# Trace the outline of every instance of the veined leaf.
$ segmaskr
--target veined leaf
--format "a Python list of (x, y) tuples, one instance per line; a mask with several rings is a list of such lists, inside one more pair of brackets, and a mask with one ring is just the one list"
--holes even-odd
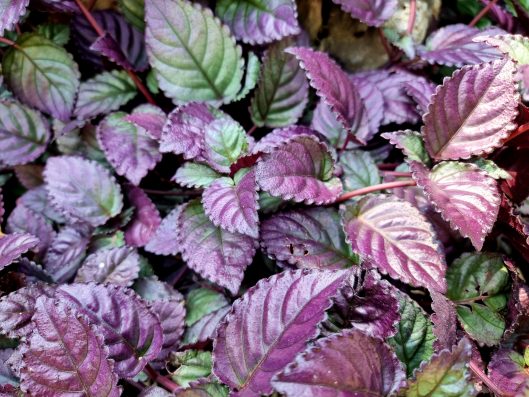
[(256, 154), (263, 153), (270, 153), (288, 141), (293, 138), (297, 138), (301, 136), (310, 136), (320, 141), (322, 137), (318, 133), (318, 132), (308, 127), (297, 125), (292, 125), (292, 126), (281, 128), (277, 128), (273, 130), (260, 139), (252, 148), (252, 153)]
[(427, 151), (426, 150), (423, 139), (419, 133), (411, 130), (405, 130), (403, 131), (398, 131), (390, 133), (384, 133), (380, 135), (389, 141), (390, 143), (399, 149), (401, 149), (407, 159), (429, 165), (431, 161)]
[(144, 128), (151, 138), (159, 141), (161, 137), (163, 127), (167, 119), (167, 117), (164, 111), (158, 107), (150, 104), (144, 104), (135, 108), (133, 113), (125, 117), (125, 121), (130, 122), (139, 127)]
[(222, 176), (207, 165), (191, 162), (185, 162), (178, 168), (176, 173), (172, 180), (185, 187), (192, 188), (202, 188), (207, 187), (216, 180)]
[(19, 165), (31, 162), (38, 158), (46, 149), (48, 141), (50, 137), (50, 128), (48, 122), (40, 113), (29, 108), (17, 102), (8, 102), (0, 101), (0, 163), (8, 165)]
[(15, 233), (13, 234), (0, 234), (0, 270), (7, 266), (19, 258), (23, 254), (39, 244), (39, 239), (27, 233)]
[(38, 240), (38, 247), (34, 250), (42, 256), (45, 253), (55, 236), (55, 232), (52, 223), (39, 213), (35, 212), (19, 202), (9, 216), (7, 220), (7, 224), (6, 231), (10, 233), (18, 233), (29, 234), (36, 237)]
[(518, 101), (519, 97), (514, 79), (515, 65), (511, 60), (501, 60), (474, 66), (467, 66), (455, 72), (451, 78), (445, 80), (443, 84), (437, 91), (423, 119), (425, 124), (421, 131), (429, 154), (437, 160), (466, 159), (472, 156), (492, 152), (516, 127), (514, 120), (518, 113)]
[(118, 0), (119, 7), (121, 11), (125, 17), (132, 25), (141, 30), (143, 30), (145, 26), (145, 0)]
[(81, 83), (74, 113), (80, 119), (88, 119), (101, 114), (106, 114), (118, 109), (123, 105), (130, 101), (136, 94), (136, 88), (132, 80), (125, 71), (115, 71), (109, 72), (105, 72), (96, 76), (91, 79)]
[(488, 367), (490, 378), (499, 388), (506, 395), (511, 395), (519, 397), (524, 397), (528, 395), (529, 391), (529, 375), (527, 372), (527, 363), (522, 355), (513, 350), (503, 347), (494, 354)]
[(125, 233), (125, 240), (128, 246), (135, 247), (143, 247), (150, 241), (161, 223), (161, 218), (159, 212), (154, 204), (143, 190), (137, 187), (133, 187), (128, 190), (127, 195), (131, 204), (134, 206), (135, 210), (133, 219), (127, 226)]
[(203, 101), (213, 103), (227, 103), (233, 100), (241, 89), (244, 61), (241, 54), (241, 50), (230, 35), (228, 29), (222, 26), (209, 9), (202, 8), (185, 0), (154, 0), (146, 2), (146, 38), (151, 65), (155, 71), (161, 89), (176, 103), (184, 103), (192, 101)]
[(145, 250), (159, 255), (176, 255), (180, 250), (178, 242), (179, 230), (178, 219), (183, 206), (179, 206), (174, 209), (163, 219), (151, 238), (145, 246)]
[(333, 0), (333, 2), (341, 6), (344, 11), (349, 13), (352, 17), (361, 21), (370, 26), (380, 26), (396, 12), (398, 3), (398, 0)]
[(72, 56), (61, 47), (49, 40), (36, 34), (25, 34), (17, 40), (17, 45), (10, 48), (4, 56), (2, 66), (3, 74), (10, 88), (17, 97), (25, 103), (64, 121), (69, 120), (74, 107), (76, 94), (79, 86), (79, 73), (77, 64), (73, 60)]
[(342, 167), (343, 173), (341, 177), (346, 191), (350, 191), (378, 184), (381, 178), (376, 164), (369, 152), (363, 151), (348, 151), (343, 153), (340, 157), (339, 163)]
[(498, 49), (502, 53), (508, 56), (519, 64), (521, 65), (525, 65), (529, 64), (529, 39), (521, 35), (500, 35), (489, 37), (478, 37), (473, 41), (484, 42)]
[(199, 379), (210, 375), (212, 366), (211, 352), (207, 351), (193, 350), (189, 350), (181, 352), (173, 352), (170, 357), (169, 364), (177, 369), (171, 373), (171, 377), (180, 385), (184, 387), (189, 387), (190, 383)]
[(212, 168), (219, 172), (226, 173), (230, 173), (230, 166), (233, 164), (248, 151), (249, 142), (246, 133), (240, 124), (228, 116), (224, 116), (213, 121), (206, 126), (204, 138), (205, 150), (205, 156), (208, 163)]
[[(347, 131), (340, 122), (329, 106), (322, 100), (320, 100), (314, 111), (310, 127), (317, 131), (325, 137), (333, 148), (340, 149), (345, 145), (345, 141), (348, 135)], [(346, 149), (352, 149), (359, 145), (350, 140), (347, 145)]]
[(305, 270), (286, 271), (259, 282), (242, 297), (233, 304), (231, 311), (219, 327), (213, 350), (214, 374), (240, 396), (253, 396), (272, 393), (272, 387), (270, 382), (273, 375), (283, 369), (305, 346), (306, 341), (315, 337), (318, 333), (317, 324), (324, 319), (325, 311), (331, 304), (331, 298), (337, 291), (347, 274), (346, 271)]
[(228, 25), (235, 36), (245, 42), (252, 44), (262, 44), (300, 33), (300, 29), (298, 25), (296, 5), (295, 1), (291, 0), (218, 0), (216, 7), (216, 14)]
[(294, 124), (301, 116), (308, 100), (308, 84), (304, 73), (294, 56), (283, 51), (292, 44), (294, 40), (284, 40), (269, 47), (265, 57), (258, 85), (251, 102), (251, 117), (256, 126), (280, 127)]
[(0, 0), (0, 35), (4, 35), (4, 30), (12, 30), (15, 25), (25, 13), (28, 5), (29, 5), (29, 0)]
[(52, 41), (56, 44), (60, 46), (65, 46), (69, 42), (70, 38), (70, 28), (67, 24), (53, 23), (48, 23), (37, 26), (36, 32)]
[(382, 272), (415, 286), (423, 286), (427, 288), (442, 292), (446, 291), (446, 282), (445, 278), (446, 264), (439, 244), (436, 240), (432, 227), (420, 212), (410, 204), (393, 197), (381, 195), (370, 195), (361, 199), (354, 205), (346, 207), (342, 214), (342, 220), (347, 238), (354, 250), (367, 260), (366, 266), (375, 267)]

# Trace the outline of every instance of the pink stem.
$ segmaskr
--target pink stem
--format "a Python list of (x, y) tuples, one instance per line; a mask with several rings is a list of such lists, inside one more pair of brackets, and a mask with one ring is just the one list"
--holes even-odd
[(375, 185), (345, 193), (338, 198), (334, 203), (340, 203), (348, 200), (354, 197), (371, 193), (376, 191), (396, 188), (410, 186), (415, 186), (416, 182), (413, 180), (401, 180), (403, 181), (398, 181), (386, 183)]
[(488, 387), (490, 391), (496, 395), (498, 397), (507, 397), (502, 390), (499, 389), (492, 381), (481, 369), (477, 363), (473, 360), (471, 360), (469, 366), (471, 371)]
[(469, 24), (468, 26), (473, 27), (483, 18), (498, 1), (499, 0), (492, 0), (479, 12)]
[(416, 19), (416, 17), (417, 5), (416, 0), (410, 0), (410, 14), (408, 22), (407, 31), (408, 35), (412, 35)]

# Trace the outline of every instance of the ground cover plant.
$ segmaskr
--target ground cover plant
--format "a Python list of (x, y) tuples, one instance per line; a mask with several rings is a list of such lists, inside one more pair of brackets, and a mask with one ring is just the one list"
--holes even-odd
[(0, 396), (283, 396), (291, 397), (428, 396), (529, 397), (529, 107), (529, 3), (524, 0), (299, 0), (118, 0), (0, 0)]

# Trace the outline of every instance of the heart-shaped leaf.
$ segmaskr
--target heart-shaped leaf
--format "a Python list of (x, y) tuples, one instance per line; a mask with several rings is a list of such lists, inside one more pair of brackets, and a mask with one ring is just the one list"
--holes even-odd
[(309, 136), (301, 136), (287, 141), (270, 153), (263, 155), (256, 168), (256, 178), (260, 188), (273, 196), (280, 197), (285, 200), (292, 200), (309, 204), (321, 204), (333, 202), (342, 193), (342, 185), (338, 178), (333, 177), (334, 161), (325, 144), (319, 142), (316, 138)]
[(247, 152), (249, 143), (245, 132), (241, 125), (228, 116), (224, 116), (215, 120), (206, 126), (204, 138), (205, 146), (205, 154), (208, 164), (217, 171), (224, 173), (229, 173), (231, 165)]
[(24, 364), (21, 369), (21, 387), (25, 392), (37, 395), (50, 395), (58, 396), (80, 394), (89, 396), (116, 397), (121, 394), (121, 390), (117, 386), (118, 377), (113, 371), (113, 363), (108, 357), (108, 352), (98, 331), (89, 321), (59, 300), (45, 299), (38, 299), (36, 305), (36, 310), (33, 319), (36, 331), (29, 336), (28, 345), (22, 359)]
[(460, 231), (463, 236), (470, 238), (473, 244), (478, 250), (482, 248), (485, 238), (492, 229), (498, 215), (500, 203), (499, 189), (496, 181), (475, 165), (469, 163), (453, 162), (442, 162), (435, 166), (431, 172), (421, 163), (411, 162), (411, 168), (414, 178), (438, 211), (440, 212), (444, 219), (450, 222), (452, 228)]
[(240, 396), (253, 396), (272, 393), (272, 387), (270, 382), (273, 375), (283, 369), (305, 346), (306, 341), (315, 337), (318, 333), (317, 325), (325, 317), (325, 311), (331, 304), (330, 299), (337, 291), (347, 274), (346, 271), (305, 270), (286, 271), (261, 281), (233, 304), (232, 309), (218, 329), (213, 350), (214, 374)]
[(104, 283), (110, 283), (127, 287), (132, 285), (133, 281), (137, 278), (140, 270), (140, 257), (134, 249), (127, 247), (113, 248), (100, 250), (88, 256), (78, 271), (74, 282), (83, 283), (91, 282)]
[(0, 162), (7, 165), (18, 165), (28, 163), (38, 158), (46, 149), (48, 141), (50, 137), (50, 130), (48, 122), (37, 112), (17, 102), (0, 102)]
[(17, 97), (26, 104), (49, 114), (64, 121), (69, 119), (73, 110), (80, 77), (78, 67), (71, 55), (61, 47), (49, 40), (36, 34), (25, 34), (17, 40), (17, 45), (9, 48), (4, 57), (2, 67), (3, 74), (10, 88)]
[(24, 233), (15, 233), (13, 234), (0, 234), (0, 270), (7, 266), (13, 262), (26, 252), (36, 247), (39, 243), (39, 239), (30, 234)]
[(263, 44), (278, 40), (284, 37), (294, 35), (300, 32), (297, 19), (296, 3), (292, 0), (234, 0), (218, 0), (216, 7), (216, 14), (228, 25), (235, 36), (245, 42), (252, 44)]
[(161, 89), (176, 103), (183, 103), (193, 101), (201, 101), (215, 103), (232, 101), (241, 89), (244, 61), (241, 54), (241, 48), (237, 46), (229, 31), (215, 18), (210, 10), (184, 0), (154, 0), (146, 2), (146, 38), (151, 65), (155, 71)]
[(2, 0), (0, 3), (0, 9), (2, 12), (0, 18), (0, 35), (4, 35), (4, 30), (12, 30), (15, 25), (25, 13), (28, 5), (29, 5), (29, 0)]
[(423, 118), (425, 124), (422, 131), (426, 146), (430, 155), (437, 160), (462, 159), (490, 152), (501, 144), (502, 142), (516, 126), (514, 121), (518, 113), (518, 95), (514, 75), (516, 68), (514, 63), (509, 60), (500, 60), (489, 63), (465, 67), (453, 74), (451, 78), (445, 80), (443, 84), (437, 91), (429, 107), (429, 111)]
[(179, 230), (178, 225), (178, 221), (182, 207), (178, 206), (169, 213), (162, 221), (145, 247), (146, 251), (154, 253), (158, 255), (175, 255), (180, 251), (180, 247), (178, 243)]
[(63, 284), (57, 290), (55, 297), (73, 308), (95, 325), (104, 338), (110, 352), (109, 357), (115, 361), (114, 371), (121, 377), (129, 378), (139, 373), (147, 363), (157, 357), (162, 346), (163, 340), (162, 330), (158, 318), (132, 290), (115, 285), (99, 285), (91, 283), (89, 284)]
[(210, 281), (229, 289), (231, 293), (236, 294), (242, 281), (246, 267), (251, 263), (256, 250), (254, 239), (248, 236), (236, 233), (232, 233), (215, 226), (209, 219), (199, 201), (192, 201), (185, 205), (179, 218), (179, 244), (183, 258), (189, 267)]
[(341, 178), (343, 182), (345, 190), (350, 191), (374, 185), (380, 183), (380, 174), (376, 164), (369, 152), (361, 151), (347, 151), (341, 155), (339, 163), (342, 167), (343, 172)]
[(373, 395), (381, 396), (392, 395), (404, 384), (405, 376), (402, 366), (393, 352), (381, 339), (370, 337), (357, 330), (347, 330), (323, 339), (319, 339), (314, 345), (296, 357), (297, 358), (272, 380), (273, 388), (288, 397), (305, 396), (321, 397), (332, 396), (351, 397)]
[(125, 71), (115, 71), (109, 72), (105, 72), (94, 77), (93, 78), (81, 83), (74, 113), (77, 117), (83, 120), (91, 118), (102, 114), (106, 114), (116, 110), (134, 98), (137, 92), (133, 81)]
[(173, 180), (182, 186), (190, 188), (200, 188), (207, 187), (216, 180), (222, 176), (207, 165), (191, 162), (186, 162), (180, 166), (172, 180)]
[(393, 197), (381, 195), (377, 196), (372, 195), (363, 198), (354, 205), (346, 207), (341, 215), (346, 235), (354, 250), (368, 260), (366, 266), (378, 268), (382, 272), (415, 286), (421, 286), (438, 291), (444, 292), (446, 288), (445, 274), (446, 270), (446, 263), (439, 244), (436, 240), (432, 227), (420, 212), (410, 204)]
[(353, 18), (357, 19), (370, 26), (375, 26), (377, 27), (381, 25), (387, 20), (393, 16), (397, 9), (398, 1), (396, 0), (333, 0), (333, 2), (341, 6), (344, 11), (349, 13)]
[(304, 72), (293, 55), (283, 51), (292, 44), (294, 40), (284, 40), (271, 46), (266, 53), (260, 75), (259, 82), (253, 96), (250, 109), (252, 120), (257, 126), (280, 127), (294, 124), (301, 116), (308, 100), (308, 84)]
[(136, 187), (132, 187), (127, 194), (130, 203), (134, 206), (135, 210), (134, 216), (131, 222), (127, 226), (125, 233), (125, 240), (128, 246), (135, 247), (143, 247), (148, 243), (160, 225), (161, 221), (160, 215), (156, 207), (143, 190)]
[(63, 156), (50, 158), (47, 162), (44, 173), (48, 192), (54, 204), (70, 216), (87, 222), (94, 226), (98, 226), (120, 213), (123, 205), (120, 187), (106, 169), (94, 162), (77, 157)]
[(261, 227), (261, 237), (262, 245), (266, 252), (271, 258), (281, 261), (285, 261), (300, 268), (310, 268), (337, 269), (349, 267), (358, 261), (345, 240), (345, 235), (341, 226), (339, 213), (331, 208), (311, 208), (307, 209), (292, 210), (279, 213), (264, 221)]

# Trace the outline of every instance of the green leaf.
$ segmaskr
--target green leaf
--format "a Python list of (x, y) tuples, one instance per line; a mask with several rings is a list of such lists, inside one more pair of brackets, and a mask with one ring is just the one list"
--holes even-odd
[(73, 109), (80, 76), (77, 64), (73, 60), (72, 56), (61, 47), (48, 39), (37, 34), (25, 34), (18, 39), (17, 45), (10, 48), (4, 56), (2, 67), (5, 79), (12, 92), (27, 105), (34, 107), (64, 121), (69, 119)]
[(140, 30), (144, 30), (145, 26), (144, 17), (145, 11), (144, 0), (118, 0), (119, 7), (128, 22), (129, 22)]
[(169, 364), (177, 368), (171, 375), (174, 380), (180, 385), (184, 387), (188, 387), (190, 383), (199, 379), (210, 375), (212, 368), (212, 361), (211, 352), (207, 351), (191, 350), (187, 350), (187, 351), (171, 353)]
[(421, 134), (415, 131), (409, 130), (400, 131), (389, 133), (383, 133), (382, 136), (387, 139), (396, 147), (401, 150), (408, 160), (417, 161), (424, 164), (429, 165), (431, 162), (430, 158), (424, 144)]
[(505, 321), (499, 313), (506, 305), (507, 301), (506, 288), (509, 281), (508, 271), (500, 255), (488, 253), (465, 253), (448, 268), (446, 276), (448, 287), (447, 297), (457, 304), (458, 317), (465, 331), (474, 339), (482, 343), (493, 345), (499, 343), (505, 328)]
[(191, 162), (185, 162), (178, 168), (173, 180), (184, 187), (195, 188), (201, 188), (209, 186), (212, 182), (221, 177), (221, 175), (207, 165)]
[(218, 104), (232, 102), (241, 89), (244, 62), (241, 49), (225, 27), (215, 18), (210, 10), (184, 0), (151, 0), (146, 3), (146, 39), (151, 65), (156, 72), (160, 87), (177, 104), (193, 101), (200, 101)]
[(205, 143), (206, 151), (205, 155), (209, 165), (217, 171), (225, 173), (229, 173), (231, 165), (247, 152), (248, 146), (248, 141), (246, 133), (240, 124), (228, 116), (224, 116), (217, 119), (208, 124), (205, 130)]
[(246, 67), (245, 78), (243, 86), (241, 90), (234, 100), (234, 101), (238, 101), (246, 97), (251, 90), (256, 86), (258, 80), (261, 64), (259, 59), (254, 53), (250, 51), (247, 58)]
[(476, 394), (473, 384), (469, 378), (469, 371), (467, 367), (471, 354), (471, 345), (468, 340), (463, 339), (451, 351), (444, 350), (437, 354), (427, 363), (418, 370), (415, 375), (415, 379), (409, 382), (409, 386), (404, 395), (408, 397), (469, 397)]
[(490, 45), (495, 47), (502, 53), (509, 56), (512, 59), (521, 65), (529, 65), (529, 38), (519, 35), (507, 34), (503, 35), (488, 37), (482, 37), (477, 40), (483, 41)]
[(101, 73), (93, 78), (81, 83), (78, 97), (74, 114), (81, 119), (87, 119), (102, 114), (106, 114), (118, 109), (123, 105), (130, 101), (137, 93), (136, 87), (133, 81), (125, 71), (113, 70), (115, 71)]
[(185, 321), (187, 326), (191, 326), (205, 316), (227, 305), (228, 303), (225, 296), (213, 290), (205, 288), (200, 288), (190, 291), (185, 300), (186, 308), (186, 317)]
[(343, 153), (338, 164), (342, 165), (343, 173), (341, 178), (344, 184), (344, 189), (348, 191), (355, 190), (360, 188), (367, 187), (380, 183), (380, 175), (376, 164), (369, 152), (357, 150), (354, 150)]
[(433, 345), (435, 338), (433, 331), (433, 324), (419, 305), (405, 294), (403, 293), (399, 295), (399, 309), (401, 318), (398, 324), (397, 333), (387, 341), (394, 349), (397, 356), (406, 367), (408, 377), (412, 375), (414, 370), (419, 367), (422, 362), (429, 360), (433, 353)]
[(253, 121), (257, 126), (278, 127), (286, 126), (295, 123), (301, 116), (308, 100), (308, 84), (307, 79), (295, 56), (283, 51), (295, 43), (291, 39), (272, 44), (266, 53), (258, 85), (251, 102), (251, 116)]
[(55, 23), (48, 23), (37, 26), (36, 32), (42, 36), (52, 41), (56, 44), (60, 46), (64, 46), (69, 42), (70, 38), (70, 29), (68, 25)]
[(155, 94), (155, 95), (159, 93), (160, 91), (155, 71), (152, 68), (148, 73), (146, 79), (146, 83), (148, 88), (151, 93)]
[(472, 161), (475, 164), (481, 169), (485, 171), (489, 176), (495, 179), (511, 179), (511, 175), (506, 171), (500, 167), (492, 160), (486, 159), (480, 157)]

